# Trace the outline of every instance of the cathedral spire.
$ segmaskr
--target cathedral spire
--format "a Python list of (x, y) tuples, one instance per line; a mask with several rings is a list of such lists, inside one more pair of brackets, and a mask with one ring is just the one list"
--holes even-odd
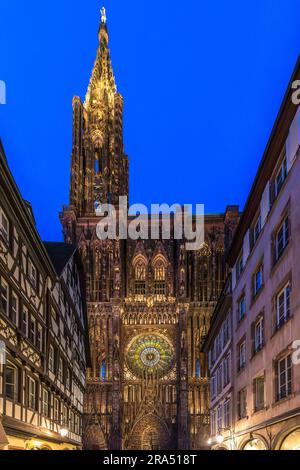
[(108, 46), (109, 38), (107, 24), (106, 10), (104, 6), (101, 10), (101, 19), (98, 33), (99, 37), (99, 43), (96, 60), (93, 69), (85, 102), (85, 108), (90, 109), (96, 101), (95, 99), (99, 98), (99, 92), (104, 92), (111, 98), (116, 94), (116, 88), (115, 79), (110, 57), (110, 52)]
[(108, 35), (106, 11), (104, 6), (101, 11), (101, 17), (99, 29), (99, 41), (96, 58), (92, 72), (84, 104), (83, 105), (79, 97), (75, 97), (73, 101), (73, 140), (72, 163), (71, 192), (71, 204), (78, 208), (79, 213), (92, 214), (100, 203), (112, 202), (116, 206), (120, 196), (128, 196), (128, 159), (124, 152), (123, 139), (123, 98), (117, 91), (114, 74), (111, 62), (108, 44)]
[(101, 23), (107, 24), (106, 23), (107, 19), (106, 14), (106, 10), (104, 6), (103, 6), (101, 10)]
[(107, 26), (107, 20), (106, 11), (105, 7), (102, 7), (101, 12), (101, 20), (99, 30), (99, 42), (101, 43), (105, 41), (106, 45), (108, 44), (109, 38)]

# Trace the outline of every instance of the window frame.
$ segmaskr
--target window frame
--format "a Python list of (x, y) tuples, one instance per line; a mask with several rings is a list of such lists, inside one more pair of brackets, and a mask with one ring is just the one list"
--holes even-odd
[[(241, 323), (245, 318), (247, 314), (247, 310), (246, 295), (244, 292), (238, 301), (238, 323)], [(241, 308), (243, 304), (244, 306), (244, 313), (242, 313), (242, 309)]]
[(60, 356), (58, 364), (58, 372), (57, 377), (60, 382), (63, 383), (64, 379), (64, 365), (63, 360)]
[[(30, 409), (32, 411), (36, 411), (37, 405), (36, 407), (37, 389), (37, 384), (36, 380), (31, 377), (32, 376), (27, 376), (27, 403), (28, 409)], [(33, 386), (33, 388), (30, 387)]]
[[(11, 300), (10, 317), (12, 322), (18, 327), (19, 323), (19, 318), (20, 304), (20, 300), (17, 294), (12, 290), (11, 296)], [(14, 304), (14, 300), (16, 300), (16, 303), (14, 307)]]
[(44, 349), (44, 343), (43, 330), (43, 326), (39, 323), (37, 323), (36, 328), (36, 346), (38, 350), (42, 353), (43, 353)]
[(49, 349), (48, 366), (49, 371), (54, 374), (55, 372), (55, 350), (53, 345), (51, 344), (50, 343)]
[[(288, 175), (287, 158), (286, 154), (285, 153), (280, 164), (280, 166), (277, 171), (274, 178), (274, 182), (275, 190), (274, 192), (275, 196), (275, 200), (279, 195), (286, 179)], [(279, 179), (280, 176), (280, 181)]]
[(66, 367), (65, 379), (65, 383), (66, 389), (70, 391), (71, 389), (71, 372), (69, 368), (70, 367)]
[(214, 374), (211, 378), (211, 395), (213, 401), (217, 396), (217, 381), (216, 374)]
[(252, 247), (254, 247), (256, 244), (259, 238), (262, 231), (262, 222), (261, 213), (259, 213), (259, 214), (256, 218), (253, 224), (252, 231), (252, 243), (253, 243)]
[(225, 429), (229, 429), (230, 428), (232, 423), (231, 414), (231, 398), (227, 398), (224, 403), (224, 408), (223, 406), (224, 414), (224, 427)]
[[(49, 391), (44, 388), (42, 388), (42, 415), (47, 418), (49, 418), (50, 414), (49, 397)], [(46, 401), (45, 399), (46, 396)]]
[[(259, 294), (262, 290), (264, 285), (264, 273), (263, 264), (261, 263), (254, 273), (253, 278), (253, 299), (255, 299)], [(260, 280), (260, 283), (257, 281)]]
[[(277, 263), (284, 253), (290, 242), (290, 219), (288, 214), (286, 214), (286, 215), (282, 220), (275, 233), (275, 248), (274, 253), (275, 259), (275, 263)], [(282, 247), (279, 248), (279, 246), (282, 242)], [(281, 230), (282, 232), (282, 238), (280, 235)]]
[(62, 408), (62, 425), (67, 427), (68, 429), (69, 424), (68, 420), (69, 418), (68, 407), (65, 405), (63, 405)]
[(244, 269), (243, 256), (243, 252), (241, 252), (237, 260), (236, 265), (236, 279), (239, 280), (242, 274)]
[[(278, 330), (290, 319), (291, 315), (291, 283), (289, 282), (284, 285), (284, 286), (276, 295), (275, 299), (276, 319), (276, 330)], [(283, 294), (283, 315), (281, 319), (280, 315), (280, 299)]]
[(28, 339), (35, 347), (36, 343), (36, 335), (37, 325), (37, 321), (34, 315), (32, 314), (30, 314), (28, 320)]
[(216, 417), (216, 409), (213, 409), (211, 412), (211, 435), (214, 436), (217, 434), (217, 430)]
[[(262, 411), (265, 407), (266, 400), (265, 375), (261, 375), (253, 379), (253, 406), (254, 412)], [(259, 393), (260, 395), (261, 390), (259, 390), (259, 385), (260, 385), (263, 384), (263, 401), (261, 402), (258, 401)]]
[(238, 392), (238, 398), (237, 402), (238, 408), (238, 419), (241, 420), (246, 418), (247, 416), (247, 388), (245, 387)]
[[(9, 285), (6, 281), (3, 276), (1, 276), (0, 283), (0, 300), (1, 310), (5, 313), (6, 317), (10, 318), (9, 317), (10, 315), (9, 308), (10, 310), (9, 293)], [(3, 294), (4, 290), (6, 291), (6, 295), (5, 299), (3, 302), (4, 295), (3, 297)], [(6, 302), (6, 306), (4, 307), (4, 301), (5, 301)]]
[(139, 297), (145, 297), (146, 295), (146, 281), (140, 280), (135, 280), (134, 287), (135, 295)]
[(35, 289), (37, 289), (38, 277), (38, 272), (36, 267), (31, 258), (29, 256), (28, 261), (28, 270), (27, 274), (31, 284)]
[[(3, 241), (8, 248), (10, 244), (10, 223), (9, 219), (6, 214), (2, 207), (1, 209), (0, 207), (0, 236)], [(5, 229), (4, 224), (4, 219), (6, 222), (7, 226)]]
[(56, 398), (54, 398), (53, 409), (53, 419), (56, 424), (60, 424), (61, 423), (60, 418), (60, 403), (58, 399)]
[(221, 405), (219, 405), (217, 409), (217, 426), (218, 432), (221, 432), (223, 427), (223, 409)]
[[(246, 366), (247, 352), (246, 354), (247, 349), (246, 342), (246, 338), (242, 339), (238, 345), (238, 372), (240, 372), (244, 370)], [(243, 363), (242, 361), (243, 358)]]
[[(8, 361), (5, 368), (5, 398), (15, 403), (20, 401), (19, 400), (19, 369), (16, 365), (9, 361)], [(9, 370), (13, 371), (13, 382), (8, 383), (7, 380), (7, 370)], [(8, 391), (7, 387), (12, 387), (13, 391), (12, 392), (12, 396), (8, 393), (6, 392)]]
[(264, 315), (260, 314), (254, 323), (254, 335), (253, 339), (254, 345), (254, 355), (261, 351), (264, 346), (265, 338), (265, 324)]
[[(22, 309), (21, 328), (21, 330), (26, 338), (28, 338), (29, 328), (29, 314), (30, 314), (28, 309), (23, 303)], [(26, 321), (23, 320), (27, 319), (26, 320)]]
[[(277, 388), (276, 386), (277, 394), (277, 401), (284, 400), (292, 395), (293, 385), (293, 366), (291, 354), (288, 354), (283, 357), (279, 359), (276, 364), (277, 370)], [(282, 372), (281, 367), (282, 362), (284, 364), (285, 368)], [(282, 375), (284, 375), (284, 381), (285, 382), (281, 383)], [(280, 392), (283, 387), (285, 390), (283, 394)]]

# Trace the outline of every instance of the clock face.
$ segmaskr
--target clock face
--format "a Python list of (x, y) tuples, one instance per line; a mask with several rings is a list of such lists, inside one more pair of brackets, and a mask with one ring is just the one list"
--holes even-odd
[(131, 343), (127, 355), (127, 362), (129, 367), (134, 374), (135, 375), (141, 378), (145, 377), (145, 374), (152, 374), (161, 378), (165, 376), (172, 368), (174, 364), (174, 349), (168, 340), (162, 336), (154, 335), (147, 335), (138, 338)]

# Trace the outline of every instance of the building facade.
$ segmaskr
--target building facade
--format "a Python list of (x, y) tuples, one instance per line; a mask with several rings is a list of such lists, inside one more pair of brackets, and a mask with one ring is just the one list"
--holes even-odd
[[(223, 292), (215, 308), (212, 318), (209, 333), (202, 349), (208, 354), (208, 362), (210, 381), (210, 424), (211, 430), (208, 444), (212, 444), (213, 440), (222, 445), (218, 440), (223, 440), (223, 433), (227, 433), (230, 438), (230, 431), (232, 424), (232, 416), (234, 399), (233, 392), (232, 342), (233, 334), (231, 283), (231, 277), (229, 276)], [(232, 451), (232, 443), (229, 439), (229, 447)]]
[[(300, 78), (300, 67), (298, 62), (274, 127), (228, 256), (228, 263), (231, 269), (230, 303), (226, 305), (226, 296), (223, 296), (219, 308), (220, 315), (232, 315), (232, 336), (230, 341), (231, 369), (231, 419), (224, 424), (224, 418), (215, 418), (214, 400), (211, 404), (212, 419), (211, 442), (214, 448), (257, 450), (300, 450), (300, 367), (299, 363), (300, 315), (300, 273), (298, 260), (300, 253), (300, 157), (300, 107), (292, 102), (292, 84)], [(210, 351), (212, 377), (215, 370), (214, 346), (217, 342), (218, 328), (212, 328), (205, 349)], [(221, 352), (220, 361), (224, 361), (226, 350)], [(215, 325), (219, 321), (216, 314)]]
[(88, 386), (85, 401), (85, 448), (90, 449), (198, 449), (207, 447), (209, 432), (209, 384), (206, 356), (201, 353), (201, 347), (208, 330), (212, 311), (223, 288), (226, 275), (224, 252), (229, 245), (239, 218), (237, 206), (230, 206), (224, 214), (205, 216), (205, 243), (199, 251), (186, 251), (185, 240), (176, 240), (172, 234), (168, 241), (159, 237), (155, 240), (100, 240), (95, 229), (102, 219), (98, 211), (101, 204), (114, 203), (116, 213), (120, 212), (119, 197), (129, 197), (128, 175), (129, 165), (123, 142), (123, 99), (116, 89), (108, 45), (109, 38), (105, 13), (103, 9), (99, 33), (99, 46), (85, 102), (78, 97), (73, 98), (73, 142), (71, 172), (70, 206), (64, 207), (61, 217), (66, 243), (77, 244), (84, 266), (87, 291), (89, 330), (92, 366), (87, 373)]
[(65, 244), (43, 244), (36, 229), (33, 213), (30, 204), (24, 201), (11, 175), (3, 149), (0, 144), (0, 344), (1, 348), (0, 381), (0, 448), (11, 450), (74, 450), (82, 448), (82, 430), (83, 396), (85, 385), (86, 358), (88, 354), (88, 346), (85, 340), (87, 327), (83, 285), (80, 261), (76, 248)]

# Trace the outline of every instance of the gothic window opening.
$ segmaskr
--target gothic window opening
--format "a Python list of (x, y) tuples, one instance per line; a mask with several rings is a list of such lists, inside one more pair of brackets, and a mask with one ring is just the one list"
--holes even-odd
[(144, 297), (146, 294), (146, 264), (144, 260), (141, 259), (136, 263), (135, 268), (135, 295), (138, 296)]
[(196, 363), (196, 378), (199, 378), (197, 379), (201, 378), (201, 363), (199, 358)]
[(106, 380), (106, 361), (104, 360), (102, 361), (101, 370), (101, 378), (102, 380)]
[(95, 174), (98, 175), (101, 173), (100, 162), (100, 158), (98, 153), (96, 152), (95, 156), (95, 160), (94, 165)]
[(166, 295), (166, 270), (164, 261), (160, 259), (155, 263), (154, 268), (154, 294), (158, 300), (162, 298)]
[(95, 200), (94, 204), (94, 208), (96, 213), (100, 211), (101, 206), (100, 201), (96, 200)]

